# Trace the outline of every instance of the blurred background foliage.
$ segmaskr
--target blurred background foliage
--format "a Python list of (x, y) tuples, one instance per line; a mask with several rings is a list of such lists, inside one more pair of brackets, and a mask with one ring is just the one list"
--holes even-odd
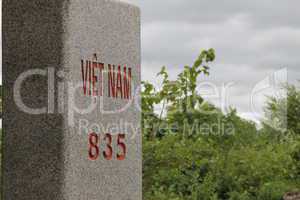
[[(236, 110), (232, 108), (229, 113), (223, 113), (213, 105), (207, 102), (201, 97), (196, 89), (200, 76), (209, 74), (209, 65), (215, 58), (215, 53), (213, 49), (203, 50), (192, 66), (185, 66), (176, 80), (169, 80), (169, 75), (165, 66), (158, 74), (162, 79), (162, 86), (159, 90), (152, 84), (148, 82), (143, 82), (142, 100), (143, 154), (143, 200), (278, 200), (282, 199), (285, 193), (297, 191), (300, 187), (300, 92), (295, 86), (286, 85), (287, 98), (278, 99), (270, 97), (266, 103), (266, 116), (270, 117), (261, 123), (262, 128), (258, 128), (255, 124), (239, 117)], [(158, 114), (155, 110), (155, 105), (161, 105), (162, 109)]]

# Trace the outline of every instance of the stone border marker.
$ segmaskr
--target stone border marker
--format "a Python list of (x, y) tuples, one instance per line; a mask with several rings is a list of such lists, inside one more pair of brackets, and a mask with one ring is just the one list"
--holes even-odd
[(4, 87), (3, 126), (4, 132), (3, 141), (2, 200), (142, 200), (142, 162), (140, 120), (140, 10), (134, 6), (111, 0), (3, 0), (3, 73)]

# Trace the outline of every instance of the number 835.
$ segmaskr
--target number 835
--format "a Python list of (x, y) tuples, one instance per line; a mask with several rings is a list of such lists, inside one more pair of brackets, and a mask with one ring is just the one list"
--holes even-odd
[[(93, 132), (89, 134), (89, 159), (92, 160), (96, 160), (99, 158), (100, 152), (100, 139), (99, 135)], [(106, 133), (108, 134), (105, 134), (103, 139), (105, 143), (105, 149), (102, 153), (104, 158), (107, 160), (112, 160), (113, 156), (113, 149), (112, 145), (113, 141), (113, 137), (110, 133)], [(117, 145), (118, 149), (116, 155), (117, 160), (124, 160), (126, 157), (126, 145), (124, 142), (125, 138), (125, 134), (119, 134), (115, 137), (117, 137)]]

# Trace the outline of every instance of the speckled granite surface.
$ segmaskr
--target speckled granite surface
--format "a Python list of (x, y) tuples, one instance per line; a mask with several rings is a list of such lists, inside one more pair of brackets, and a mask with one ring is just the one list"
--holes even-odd
[[(3, 127), (5, 131), (4, 137), (2, 191), (3, 200), (103, 200), (142, 200), (142, 166), (141, 145), (139, 97), (140, 73), (140, 12), (138, 8), (118, 1), (105, 0), (3, 0), (3, 79), (5, 90)], [(84, 95), (82, 87), (82, 71), (81, 60), (93, 60), (96, 53), (98, 63), (102, 62), (107, 70), (108, 63), (132, 68), (132, 100), (108, 97), (108, 74), (104, 71), (103, 78), (103, 96), (96, 98)], [(25, 72), (32, 69), (39, 69), (40, 74), (30, 76), (21, 84), (20, 97), (23, 103), (30, 108), (34, 108), (51, 113), (37, 114), (32, 114), (22, 111), (16, 104), (16, 92), (14, 88), (16, 80)], [(98, 132), (100, 153), (98, 159), (93, 161), (89, 157), (89, 140), (88, 135), (91, 131)], [(116, 138), (118, 133), (126, 133), (126, 159), (121, 161), (116, 159), (116, 154), (121, 152)], [(112, 133), (112, 142), (113, 156), (111, 160), (106, 160), (102, 154), (106, 147), (104, 139), (104, 133)], [(90, 105), (90, 102), (95, 102), (95, 109), (88, 113), (80, 113), (73, 107), (80, 108)], [(80, 85), (72, 97), (70, 87)], [(81, 122), (87, 123), (88, 130), (81, 127)], [(128, 125), (127, 129), (123, 129), (124, 123)], [(49, 84), (50, 79), (54, 81), (53, 85)], [(50, 93), (55, 96), (49, 99)], [(51, 77), (52, 70), (56, 73)]]

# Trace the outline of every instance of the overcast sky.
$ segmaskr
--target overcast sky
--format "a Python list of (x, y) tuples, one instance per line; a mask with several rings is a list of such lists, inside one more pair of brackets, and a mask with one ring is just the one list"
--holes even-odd
[[(161, 66), (166, 65), (174, 78), (186, 63), (191, 65), (201, 49), (212, 48), (216, 50), (217, 59), (212, 65), (210, 78), (203, 78), (198, 81), (202, 82), (208, 80), (220, 87), (224, 84), (232, 83), (228, 93), (229, 99), (227, 104), (236, 108), (243, 117), (254, 119), (262, 115), (262, 109), (265, 95), (277, 95), (277, 88), (271, 90), (268, 86), (276, 85), (288, 78), (289, 82), (298, 84), (296, 80), (300, 77), (300, 0), (287, 0), (281, 1), (265, 0), (164, 0), (123, 0), (137, 5), (141, 8), (142, 20), (142, 79), (151, 81), (155, 80), (155, 74), (159, 71)], [(253, 97), (253, 106), (250, 105), (251, 95), (251, 90), (255, 90), (257, 94)], [(209, 100), (221, 106), (220, 100), (209, 98)], [(206, 94), (210, 91), (200, 88), (198, 92)], [(275, 73), (275, 79), (269, 79)], [(287, 69), (287, 76), (284, 74)]]
[[(142, 20), (142, 78), (158, 84), (158, 80), (155, 75), (164, 64), (173, 78), (181, 71), (184, 65), (191, 65), (201, 49), (212, 48), (216, 50), (217, 59), (212, 65), (210, 78), (200, 78), (199, 82), (208, 81), (219, 87), (219, 96), (206, 98), (221, 107), (221, 85), (230, 83), (231, 86), (228, 93), (228, 104), (236, 108), (242, 116), (253, 119), (262, 115), (262, 110), (265, 95), (274, 95), (274, 90), (269, 89), (268, 85), (272, 85), (267, 76), (275, 73), (279, 80), (285, 80), (284, 69), (287, 70), (289, 82), (298, 84), (296, 80), (300, 78), (300, 11), (300, 0), (286, 0), (282, 1), (266, 0), (159, 0), (123, 0), (137, 5), (141, 8)], [(254, 106), (250, 107), (251, 92), (254, 88), (259, 92), (253, 97)], [(212, 91), (200, 87), (198, 91), (204, 95), (212, 94)], [(255, 106), (255, 112), (251, 108)]]

